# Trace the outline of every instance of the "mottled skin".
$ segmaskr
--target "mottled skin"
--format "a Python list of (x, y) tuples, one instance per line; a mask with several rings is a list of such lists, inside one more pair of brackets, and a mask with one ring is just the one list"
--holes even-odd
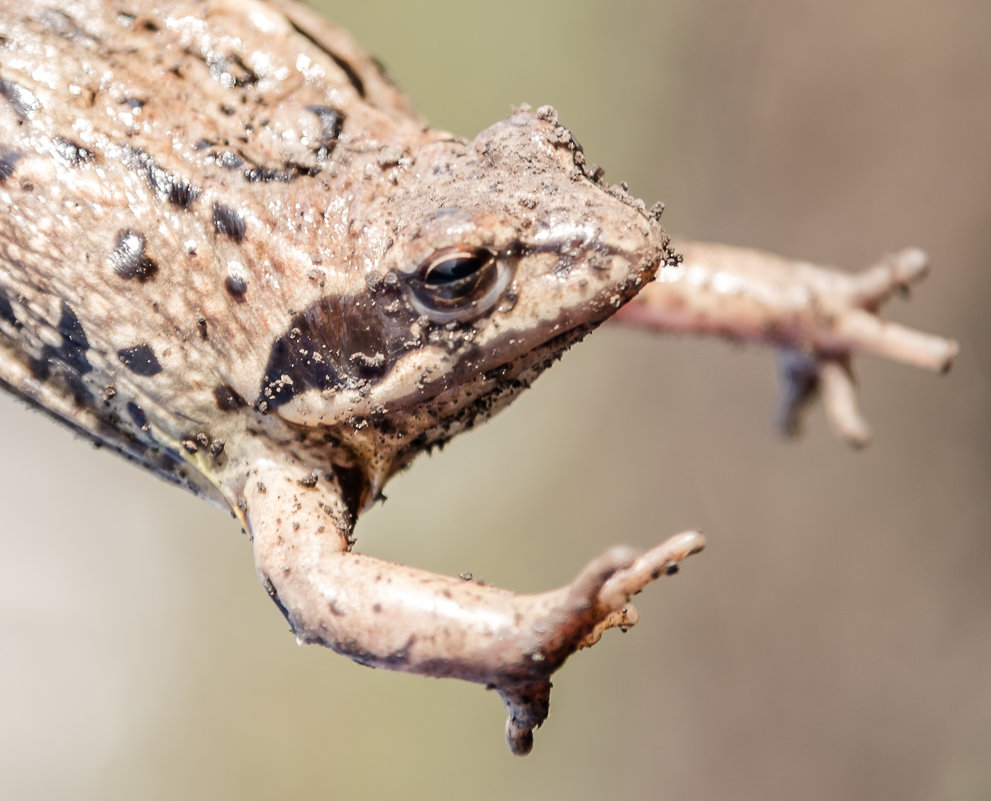
[[(618, 188), (606, 186), (550, 109), (521, 109), (468, 142), (425, 127), (371, 59), (343, 34), (301, 7), (283, 2), (133, 2), (125, 7), (86, 1), (51, 7), (35, 2), (0, 2), (0, 384), (76, 429), (233, 511), (251, 533), (260, 579), (302, 642), (319, 642), (369, 665), (480, 682), (500, 691), (510, 713), (507, 734), (512, 750), (523, 754), (547, 711), (550, 675), (575, 650), (596, 641), (604, 629), (636, 622), (628, 597), (704, 544), (699, 534), (683, 534), (640, 556), (618, 547), (597, 558), (567, 588), (525, 597), (351, 553), (355, 517), (413, 457), (491, 415), (508, 402), (569, 346), (641, 293), (616, 316), (629, 324), (769, 341), (804, 355), (792, 386), (809, 388), (820, 375), (838, 429), (854, 441), (865, 436), (848, 388), (848, 354), (863, 348), (936, 369), (950, 363), (954, 344), (878, 322), (872, 313), (888, 293), (921, 275), (925, 261), (909, 251), (856, 278), (716, 246), (688, 245), (684, 262), (673, 251), (653, 212)], [(808, 393), (791, 395), (788, 421)]]

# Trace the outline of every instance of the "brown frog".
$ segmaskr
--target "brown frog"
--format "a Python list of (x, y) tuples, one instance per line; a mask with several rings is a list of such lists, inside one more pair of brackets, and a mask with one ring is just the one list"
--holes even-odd
[(371, 666), (479, 682), (498, 691), (508, 709), (507, 739), (513, 752), (526, 753), (547, 713), (551, 674), (577, 649), (595, 643), (605, 630), (637, 622), (628, 598), (705, 545), (701, 533), (685, 532), (642, 554), (614, 547), (595, 559), (567, 587), (530, 597), (353, 553), (355, 519), (380, 496), (385, 482), (420, 453), (483, 421), (511, 401), (567, 348), (607, 319), (653, 329), (717, 334), (775, 344), (788, 356), (785, 426), (790, 427), (818, 384), (838, 433), (857, 445), (868, 438), (852, 393), (848, 356), (862, 349), (939, 371), (950, 365), (956, 344), (878, 320), (878, 303), (926, 272), (925, 256), (909, 249), (854, 277), (752, 251), (693, 243), (670, 244), (654, 208), (607, 184), (551, 108), (521, 108), (468, 141), (425, 127), (377, 65), (342, 32), (293, 2), (134, 2), (123, 8), (90, 0), (60, 6), (4, 0), (0, 16), (0, 385), (54, 417), (150, 470), (231, 510), (251, 535), (259, 577), (300, 641), (322, 644)]

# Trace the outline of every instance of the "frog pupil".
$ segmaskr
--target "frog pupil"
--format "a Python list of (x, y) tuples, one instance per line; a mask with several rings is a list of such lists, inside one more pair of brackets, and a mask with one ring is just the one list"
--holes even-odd
[(423, 282), (432, 286), (441, 286), (457, 282), (475, 273), (481, 269), (491, 260), (491, 256), (487, 253), (483, 255), (473, 254), (461, 255), (443, 260), (431, 265), (427, 270)]

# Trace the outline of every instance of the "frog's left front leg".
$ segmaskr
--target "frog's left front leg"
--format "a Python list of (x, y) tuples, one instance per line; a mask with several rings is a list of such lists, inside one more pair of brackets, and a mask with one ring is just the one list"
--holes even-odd
[(857, 274), (848, 274), (756, 250), (696, 242), (677, 242), (681, 259), (661, 266), (656, 279), (611, 319), (619, 323), (664, 331), (722, 335), (734, 339), (772, 344), (780, 349), (781, 372), (784, 386), (780, 424), (788, 434), (797, 431), (800, 412), (820, 390), (829, 422), (836, 433), (851, 444), (859, 446), (869, 441), (869, 430), (857, 406), (850, 360), (852, 354), (866, 352), (933, 371), (947, 371), (958, 350), (957, 342), (880, 319), (877, 308), (891, 296), (923, 278), (928, 270), (928, 258), (918, 249), (906, 249)]
[(705, 546), (698, 532), (681, 533), (642, 555), (622, 547), (612, 548), (590, 562), (571, 583), (559, 589), (535, 595), (517, 595), (507, 591), (351, 553), (353, 515), (333, 471), (321, 477), (293, 473), (291, 469), (267, 458), (256, 463), (243, 486), (243, 516), (252, 539), (257, 570), (267, 591), (283, 613), (300, 642), (322, 644), (367, 665), (438, 677), (457, 677), (497, 689), (509, 713), (506, 738), (513, 753), (526, 754), (532, 745), (532, 732), (547, 716), (551, 674), (576, 650), (594, 644), (606, 628), (633, 626), (637, 616), (628, 598), (661, 575), (674, 572), (676, 563)]

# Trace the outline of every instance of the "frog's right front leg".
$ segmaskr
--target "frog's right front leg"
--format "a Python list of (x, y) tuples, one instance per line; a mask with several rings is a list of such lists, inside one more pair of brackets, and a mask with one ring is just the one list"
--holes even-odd
[(497, 689), (508, 710), (507, 741), (513, 753), (526, 754), (532, 746), (532, 730), (546, 719), (551, 675), (573, 652), (596, 642), (606, 628), (632, 626), (637, 614), (628, 603), (630, 596), (704, 546), (702, 535), (692, 531), (674, 537), (640, 556), (628, 548), (614, 547), (596, 558), (566, 587), (535, 595), (517, 595), (502, 589), (435, 574), (351, 552), (353, 517), (332, 472), (314, 482), (312, 475), (295, 475), (272, 460), (256, 463), (244, 486), (245, 520), (252, 539), (257, 570), (266, 589), (285, 616), (300, 642), (322, 644), (363, 664), (431, 676), (461, 678)]

